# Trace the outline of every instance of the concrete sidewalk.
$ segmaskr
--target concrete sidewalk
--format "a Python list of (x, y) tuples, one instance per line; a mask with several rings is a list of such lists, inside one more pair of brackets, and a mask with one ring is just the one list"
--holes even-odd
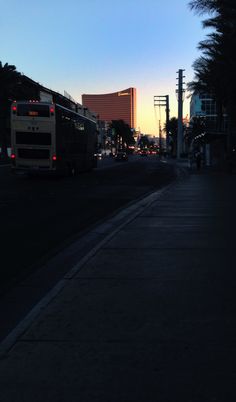
[(154, 197), (152, 203), (112, 235), (82, 264), (66, 277), (63, 284), (42, 307), (40, 314), (26, 322), (24, 333), (5, 344), (0, 362), (0, 402), (7, 402), (101, 402), (230, 402), (236, 400), (236, 348), (235, 235), (236, 175), (228, 176), (221, 174), (206, 174), (202, 173), (188, 176), (169, 187), (161, 196)]

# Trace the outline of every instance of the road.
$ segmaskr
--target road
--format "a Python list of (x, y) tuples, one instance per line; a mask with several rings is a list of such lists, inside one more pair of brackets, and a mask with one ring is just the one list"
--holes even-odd
[(6, 284), (17, 281), (32, 272), (33, 265), (37, 266), (60, 249), (68, 244), (98, 221), (107, 217), (123, 206), (149, 192), (153, 189), (161, 187), (174, 177), (173, 170), (169, 167), (159, 163), (157, 157), (145, 158), (135, 156), (130, 158), (129, 162), (117, 162), (109, 158), (98, 162), (98, 167), (94, 172), (82, 174), (75, 178), (64, 177), (60, 178), (32, 178), (13, 176), (8, 166), (0, 168), (0, 186), (1, 190), (0, 201), (1, 245), (1, 288)]
[[(61, 264), (59, 268), (54, 266), (38, 276), (33, 296), (28, 294), (26, 285), (23, 295), (14, 293), (20, 283), (39, 271), (43, 265), (60, 251), (89, 231), (97, 224), (103, 221), (124, 207), (154, 190), (163, 187), (176, 177), (173, 167), (160, 162), (156, 156), (149, 157), (131, 156), (128, 162), (117, 162), (110, 158), (106, 158), (98, 162), (98, 168), (90, 173), (84, 173), (75, 178), (71, 177), (52, 178), (46, 177), (30, 178), (12, 175), (8, 166), (0, 166), (0, 185), (1, 191), (0, 200), (1, 244), (1, 260), (0, 313), (4, 315), (5, 322), (10, 320), (10, 324), (6, 326), (6, 332), (13, 323), (19, 319), (29, 308), (33, 304), (70, 269), (69, 263), (74, 264), (73, 259), (65, 264)], [(88, 252), (91, 243), (82, 252)], [(10, 318), (13, 312), (14, 319)], [(81, 258), (81, 254), (76, 257)]]

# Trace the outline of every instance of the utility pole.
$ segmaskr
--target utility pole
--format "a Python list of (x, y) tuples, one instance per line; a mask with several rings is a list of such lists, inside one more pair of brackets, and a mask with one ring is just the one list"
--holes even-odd
[[(164, 95), (166, 96), (154, 96), (154, 107), (158, 106), (159, 107), (165, 107), (166, 117), (166, 148), (168, 152), (169, 144), (169, 129), (168, 131), (169, 125), (169, 95)], [(161, 152), (162, 142), (161, 133), (160, 120), (159, 123), (159, 136), (160, 154)]]
[(166, 114), (166, 150), (168, 155), (169, 149), (169, 119), (170, 121), (169, 115), (170, 111), (169, 106), (169, 95), (166, 95), (166, 110), (165, 108)]
[(162, 154), (162, 133), (161, 124), (161, 120), (159, 120), (159, 151), (161, 157)]
[(178, 88), (176, 92), (178, 96), (178, 125), (177, 144), (177, 157), (179, 160), (182, 153), (183, 139), (183, 96), (185, 91), (183, 88), (183, 78), (186, 76), (183, 76), (183, 71), (186, 71), (183, 69), (179, 69), (177, 73), (178, 73), (178, 85), (177, 83)]

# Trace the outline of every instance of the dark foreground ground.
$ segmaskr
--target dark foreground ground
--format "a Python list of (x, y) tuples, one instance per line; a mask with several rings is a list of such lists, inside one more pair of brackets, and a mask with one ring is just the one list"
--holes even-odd
[(155, 188), (159, 188), (175, 178), (174, 169), (159, 163), (157, 158), (133, 158), (127, 163), (117, 163), (112, 160), (99, 161), (99, 168), (93, 172), (82, 174), (75, 178), (64, 177), (60, 178), (30, 178), (12, 176), (8, 167), (0, 169), (0, 185), (1, 189), (0, 200), (1, 246), (1, 289), (7, 284), (20, 280), (30, 273), (59, 250), (66, 246), (96, 223), (104, 219), (122, 207), (149, 192)]
[(30, 310), (55, 284), (76, 263), (104, 237), (103, 233), (96, 232), (93, 228), (146, 194), (171, 182), (177, 176), (174, 168), (162, 163), (155, 157), (146, 158), (130, 157), (128, 162), (118, 163), (109, 158), (99, 161), (99, 167), (94, 172), (82, 174), (75, 178), (64, 177), (60, 178), (35, 178), (15, 177), (10, 174), (9, 167), (0, 168), (0, 184), (1, 188), (0, 199), (1, 241), (0, 264), (0, 314), (1, 318), (0, 339), (4, 338)]
[(62, 402), (66, 401), (75, 402), (144, 402), (236, 402), (236, 312), (235, 229), (236, 225), (235, 210), (236, 196), (235, 175), (194, 173), (177, 182), (160, 196), (158, 194), (135, 215), (131, 215), (125, 224), (107, 238), (86, 261), (64, 277), (58, 286), (11, 335), (8, 341), (1, 345), (2, 357), (0, 361), (0, 400), (6, 402)]

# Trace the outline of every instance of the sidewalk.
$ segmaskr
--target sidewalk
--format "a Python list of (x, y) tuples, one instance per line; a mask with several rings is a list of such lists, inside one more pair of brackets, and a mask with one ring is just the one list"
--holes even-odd
[(99, 249), (65, 278), (64, 283), (44, 305), (39, 315), (33, 320), (29, 319), (24, 333), (12, 343), (10, 350), (3, 354), (0, 361), (0, 402), (160, 402), (236, 402), (236, 294), (235, 290), (236, 270), (235, 254), (236, 202), (236, 175), (193, 173), (172, 185), (141, 212), (104, 242)]

